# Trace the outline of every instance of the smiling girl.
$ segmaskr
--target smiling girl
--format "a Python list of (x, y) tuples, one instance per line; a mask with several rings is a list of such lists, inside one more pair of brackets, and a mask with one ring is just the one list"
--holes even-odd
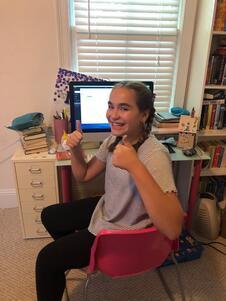
[(77, 181), (85, 182), (90, 180), (105, 171), (105, 194), (100, 198), (92, 198), (74, 201), (66, 204), (58, 204), (49, 206), (42, 211), (42, 222), (54, 240), (40, 251), (36, 264), (36, 281), (38, 301), (61, 300), (65, 286), (65, 271), (72, 268), (80, 268), (88, 265), (92, 244), (98, 232), (103, 229), (139, 229), (147, 227), (153, 224), (170, 239), (176, 239), (180, 234), (183, 218), (183, 212), (176, 194), (176, 188), (174, 182), (169, 154), (166, 148), (150, 133), (155, 110), (153, 93), (142, 83), (138, 82), (122, 82), (115, 85), (110, 95), (106, 116), (111, 127), (111, 134), (102, 144), (94, 157), (86, 164), (80, 144), (83, 138), (83, 134), (80, 128), (81, 123), (77, 122), (77, 130), (68, 136), (67, 144), (70, 148), (72, 156), (71, 162), (73, 174)]

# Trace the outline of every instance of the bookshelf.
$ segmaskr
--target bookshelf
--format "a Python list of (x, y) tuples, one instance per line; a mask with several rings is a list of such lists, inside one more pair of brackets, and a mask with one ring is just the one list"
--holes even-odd
[[(226, 81), (222, 82), (223, 74), (221, 79), (220, 72), (217, 77), (212, 76), (212, 80), (210, 80), (210, 63), (214, 58), (214, 54), (225, 55), (225, 61), (221, 60), (226, 66), (226, 28), (222, 21), (217, 7), (219, 1), (215, 0), (213, 1), (199, 0), (198, 3), (197, 17), (192, 48), (192, 55), (190, 63), (190, 71), (187, 83), (187, 90), (185, 98), (185, 106), (190, 112), (194, 106), (197, 116), (201, 117), (204, 103), (204, 96), (208, 89), (215, 90), (213, 91), (222, 90), (226, 96)], [(218, 195), (218, 191), (222, 192), (221, 196), (225, 199), (225, 195), (221, 188), (222, 188), (222, 182), (225, 188), (226, 185), (222, 176), (226, 176), (226, 166), (220, 167), (209, 167), (202, 168), (200, 176), (199, 191), (203, 191), (204, 185), (210, 185), (214, 183), (217, 185), (216, 195)], [(207, 128), (202, 128), (203, 124), (200, 122), (201, 127), (198, 132), (198, 142), (214, 143), (214, 141), (218, 143), (222, 140), (226, 138), (226, 127), (219, 129), (215, 128), (211, 129)], [(225, 12), (222, 18), (226, 20), (226, 14)], [(224, 0), (225, 10), (226, 12), (226, 0)], [(225, 40), (225, 49), (220, 47), (224, 44)], [(215, 27), (217, 23), (218, 28)]]

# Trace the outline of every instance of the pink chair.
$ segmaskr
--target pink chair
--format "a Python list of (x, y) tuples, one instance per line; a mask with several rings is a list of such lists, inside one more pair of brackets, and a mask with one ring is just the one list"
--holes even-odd
[[(102, 230), (96, 237), (91, 251), (90, 262), (88, 268), (87, 278), (84, 293), (84, 300), (87, 301), (87, 294), (88, 286), (92, 276), (95, 272), (99, 271), (113, 278), (122, 277), (139, 274), (146, 271), (159, 268), (168, 257), (171, 254), (175, 263), (177, 264), (173, 252), (177, 249), (179, 244), (178, 240), (173, 241), (168, 239), (166, 236), (161, 233), (154, 227), (138, 230)], [(164, 279), (160, 269), (157, 269), (158, 273), (164, 287), (168, 295), (170, 300), (174, 300), (172, 295)], [(182, 300), (185, 300), (184, 292), (182, 286), (178, 269), (176, 269), (182, 296)]]

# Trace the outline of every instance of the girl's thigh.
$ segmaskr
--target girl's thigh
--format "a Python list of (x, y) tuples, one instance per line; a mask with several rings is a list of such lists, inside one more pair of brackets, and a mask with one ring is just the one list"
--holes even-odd
[(63, 203), (51, 205), (42, 210), (41, 216), (42, 222), (46, 228), (50, 233), (68, 234), (74, 232), (75, 230), (79, 230), (87, 228), (90, 222), (91, 217), (96, 206), (100, 198), (98, 195), (98, 197), (83, 199), (74, 201), (67, 203)]
[(74, 268), (79, 268), (87, 266), (89, 263), (91, 249), (95, 236), (86, 229), (79, 231), (72, 234), (67, 235), (56, 240), (50, 243), (41, 250), (38, 257), (38, 262), (42, 265), (44, 265), (47, 270), (49, 269), (53, 271), (60, 272), (66, 271), (66, 270)]

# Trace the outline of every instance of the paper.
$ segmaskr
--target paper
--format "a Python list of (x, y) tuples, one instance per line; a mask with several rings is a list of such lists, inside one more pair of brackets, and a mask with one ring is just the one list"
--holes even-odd
[(197, 132), (198, 124), (198, 117), (193, 117), (186, 115), (181, 115), (179, 123), (179, 127), (178, 128), (179, 132), (190, 133), (195, 133)]
[(192, 149), (195, 145), (195, 140), (196, 134), (194, 133), (190, 133), (180, 132), (179, 134), (177, 146), (183, 149)]

